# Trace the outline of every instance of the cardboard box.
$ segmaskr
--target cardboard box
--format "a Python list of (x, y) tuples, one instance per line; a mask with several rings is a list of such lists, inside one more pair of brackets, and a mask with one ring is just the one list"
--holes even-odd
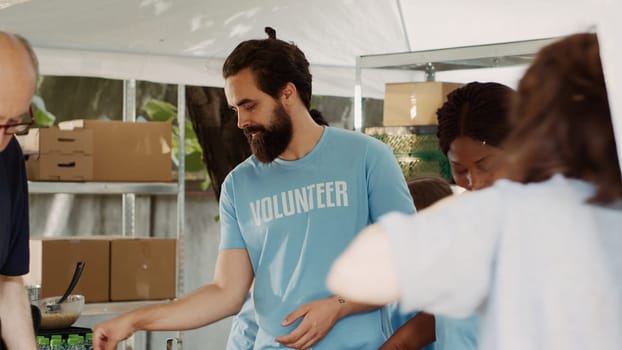
[(463, 84), (457, 83), (433, 82), (416, 82), (414, 83), (387, 83), (385, 87), (385, 94), (383, 116), (383, 126), (429, 125), (437, 124), (437, 119), (436, 112), (446, 100), (446, 95)]
[(66, 130), (84, 129), (92, 131), (93, 137), (93, 172), (92, 181), (129, 182), (172, 182), (171, 138), (172, 132), (171, 122), (135, 122), (88, 120), (73, 120), (59, 123), (60, 128)]
[(52, 153), (53, 154), (30, 155), (26, 162), (27, 175), (29, 180), (42, 181), (90, 181), (93, 177), (93, 156), (79, 153), (68, 154)]
[(39, 136), (38, 138), (39, 144), (39, 154), (50, 154), (54, 153), (63, 154), (72, 154), (93, 155), (93, 134), (91, 130), (82, 129), (70, 130), (62, 130), (56, 127), (50, 127), (52, 128), (38, 129), (33, 129), (35, 137), (38, 132)]
[(51, 181), (90, 181), (93, 176), (93, 138), (92, 131), (84, 129), (68, 130), (61, 130), (56, 127), (49, 128), (31, 129), (27, 135), (21, 135), (18, 139), (23, 150), (28, 156), (26, 163), (28, 180)]
[(111, 240), (110, 245), (110, 301), (152, 300), (171, 299), (176, 297), (176, 239), (143, 238), (122, 238)]
[(30, 239), (30, 273), (24, 277), (25, 285), (37, 284), (41, 286), (40, 294), (41, 298), (56, 296), (60, 296), (64, 293), (72, 278), (77, 262), (82, 261), (86, 263), (80, 279), (72, 294), (84, 294), (86, 302), (104, 302), (109, 300), (109, 283), (110, 267), (109, 262), (110, 240), (92, 237), (52, 238)]
[(86, 129), (62, 130), (56, 127), (48, 128), (37, 128), (29, 130), (28, 134), (16, 136), (25, 154), (72, 154), (93, 155), (93, 138), (92, 131)]

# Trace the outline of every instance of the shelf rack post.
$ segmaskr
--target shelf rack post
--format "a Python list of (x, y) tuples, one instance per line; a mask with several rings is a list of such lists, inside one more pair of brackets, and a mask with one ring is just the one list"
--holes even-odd
[[(185, 253), (185, 162), (185, 133), (186, 111), (186, 104), (185, 85), (179, 84), (177, 92), (177, 120), (179, 133), (178, 152), (178, 169), (177, 216), (177, 282), (176, 295), (181, 297), (184, 293), (184, 275)], [(177, 332), (176, 350), (183, 350), (183, 332)]]
[[(135, 220), (135, 193), (124, 193), (122, 196), (122, 235), (134, 237), (136, 233)], [(132, 79), (130, 80), (124, 80), (123, 89), (123, 121), (130, 122), (136, 122), (136, 81)]]

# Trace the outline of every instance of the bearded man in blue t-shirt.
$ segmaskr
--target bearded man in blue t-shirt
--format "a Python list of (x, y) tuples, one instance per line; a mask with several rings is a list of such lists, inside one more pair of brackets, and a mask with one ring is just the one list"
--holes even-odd
[(24, 38), (0, 31), (0, 337), (0, 350), (5, 345), (10, 349), (36, 349), (31, 313), (22, 278), (29, 270), (29, 249), (28, 194), (24, 158), (19, 145), (13, 135), (27, 131), (29, 124), (32, 120), (29, 107), (36, 87), (37, 75), (37, 61), (31, 48)]
[(269, 39), (245, 41), (238, 45), (224, 62), (225, 93), (229, 104), (238, 114), (238, 125), (248, 137), (253, 155), (235, 168), (224, 181), (220, 199), (221, 242), (213, 282), (174, 302), (150, 307), (126, 314), (97, 326), (94, 333), (95, 346), (108, 349), (137, 330), (169, 330), (198, 328), (239, 312), (254, 279), (253, 298), (258, 327), (253, 349), (295, 348), (300, 349), (345, 350), (378, 349), (391, 332), (387, 311), (384, 307), (355, 303), (330, 293), (324, 286), (328, 270), (335, 259), (364, 227), (391, 211), (414, 213), (414, 207), (402, 173), (389, 147), (377, 140), (363, 134), (320, 125), (320, 113), (310, 109), (311, 83), (309, 64), (301, 50), (293, 44), (277, 39), (274, 31), (268, 28)]

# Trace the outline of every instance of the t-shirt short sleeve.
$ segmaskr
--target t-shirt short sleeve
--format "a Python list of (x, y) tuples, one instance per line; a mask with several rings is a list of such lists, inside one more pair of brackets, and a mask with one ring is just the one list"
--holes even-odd
[(221, 229), (221, 234), (220, 249), (230, 249), (247, 248), (243, 238), (237, 218), (235, 203), (234, 181), (232, 173), (230, 173), (223, 183), (219, 204), (219, 210)]
[(389, 147), (377, 140), (373, 139), (369, 144), (368, 148), (367, 167), (367, 178), (370, 222), (374, 223), (384, 214), (394, 211), (407, 214), (411, 214), (415, 212), (414, 204), (406, 183), (405, 179), (393, 154)]

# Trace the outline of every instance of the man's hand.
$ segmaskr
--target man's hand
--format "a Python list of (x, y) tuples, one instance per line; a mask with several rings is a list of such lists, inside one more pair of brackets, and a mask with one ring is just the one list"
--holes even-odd
[(135, 331), (132, 326), (130, 321), (124, 316), (120, 316), (97, 325), (93, 331), (93, 350), (116, 350), (118, 343), (130, 337)]
[(338, 298), (333, 296), (328, 298), (314, 301), (303, 305), (286, 317), (281, 326), (289, 326), (302, 316), (303, 319), (297, 328), (287, 335), (274, 339), (285, 346), (296, 349), (307, 349), (320, 341), (332, 328), (337, 320), (345, 316), (344, 311), (344, 305), (338, 301)]

